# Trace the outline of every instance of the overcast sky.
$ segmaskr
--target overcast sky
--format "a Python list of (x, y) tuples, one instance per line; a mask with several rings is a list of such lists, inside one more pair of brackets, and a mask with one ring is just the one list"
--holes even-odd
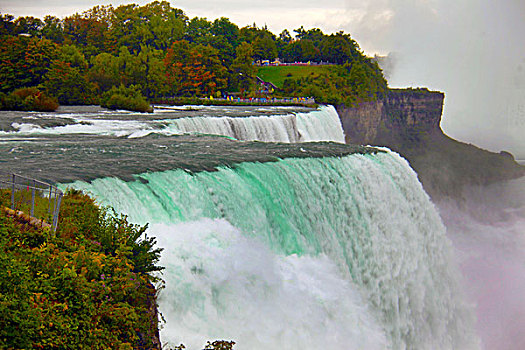
[[(423, 86), (444, 91), (446, 95), (445, 110), (442, 127), (450, 136), (496, 151), (507, 149), (520, 158), (525, 159), (525, 38), (525, 0), (326, 0), (322, 1), (304, 0), (228, 0), (216, 1), (194, 0), (171, 1), (172, 6), (183, 9), (190, 18), (197, 16), (212, 19), (223, 16), (240, 26), (255, 23), (259, 26), (265, 25), (277, 35), (285, 28), (291, 31), (303, 25), (307, 28), (317, 27), (328, 33), (344, 30), (355, 38), (368, 55), (395, 53), (396, 65), (389, 82), (394, 87)], [(18, 16), (27, 15), (42, 17), (47, 13), (61, 17), (85, 10), (96, 5), (108, 4), (119, 5), (130, 1), (28, 0), (0, 0), (0, 11)], [(133, 1), (139, 4), (144, 4), (150, 1)]]

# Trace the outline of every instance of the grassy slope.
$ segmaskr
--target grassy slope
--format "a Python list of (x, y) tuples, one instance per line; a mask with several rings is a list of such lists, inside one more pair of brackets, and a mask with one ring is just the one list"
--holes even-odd
[(277, 86), (277, 87), (282, 88), (285, 79), (288, 78), (299, 79), (311, 75), (318, 76), (323, 73), (329, 73), (332, 66), (265, 66), (259, 68), (257, 74), (259, 77), (265, 81), (270, 82)]

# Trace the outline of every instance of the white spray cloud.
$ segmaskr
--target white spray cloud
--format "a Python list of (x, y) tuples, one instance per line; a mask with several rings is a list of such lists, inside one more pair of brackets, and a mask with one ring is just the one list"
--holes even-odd
[(496, 151), (507, 148), (519, 158), (525, 158), (525, 78), (525, 46), (521, 35), (525, 32), (525, 22), (522, 17), (525, 12), (525, 3), (517, 0), (494, 1), (486, 0), (384, 0), (370, 1), (365, 5), (354, 0), (347, 0), (348, 10), (359, 8), (365, 12), (360, 21), (347, 21), (344, 29), (350, 32), (367, 52), (393, 53), (397, 64), (389, 79), (392, 87), (423, 86), (445, 91), (446, 99), (442, 128), (451, 136)]

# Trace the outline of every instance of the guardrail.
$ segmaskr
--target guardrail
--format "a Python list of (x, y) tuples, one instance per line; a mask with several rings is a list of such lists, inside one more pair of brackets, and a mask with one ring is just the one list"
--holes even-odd
[(64, 193), (56, 187), (48, 183), (9, 172), (0, 171), (0, 187), (1, 199), (5, 206), (10, 202), (11, 209), (15, 211), (19, 210), (34, 217), (44, 220), (52, 221), (52, 229), (56, 232), (61, 201)]

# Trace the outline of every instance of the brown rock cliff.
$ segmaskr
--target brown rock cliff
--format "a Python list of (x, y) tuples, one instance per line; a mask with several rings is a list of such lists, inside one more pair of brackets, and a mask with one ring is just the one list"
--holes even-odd
[(462, 189), (470, 185), (483, 185), (493, 182), (525, 176), (525, 167), (518, 165), (508, 152), (494, 153), (452, 139), (443, 133), (440, 127), (444, 98), (444, 93), (425, 89), (390, 89), (386, 97), (377, 101), (362, 103), (356, 107), (348, 107), (341, 105), (336, 107), (344, 129), (347, 143), (385, 146), (399, 153), (408, 160), (417, 173), (426, 191), (434, 198), (446, 196), (461, 197)]

